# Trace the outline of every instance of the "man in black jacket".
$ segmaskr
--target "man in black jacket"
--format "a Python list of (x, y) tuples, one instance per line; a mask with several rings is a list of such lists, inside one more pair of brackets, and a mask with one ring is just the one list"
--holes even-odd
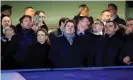
[(120, 58), (121, 62), (125, 64), (126, 65), (133, 65), (133, 19), (131, 18), (127, 20), (126, 24), (127, 26), (126, 33), (128, 33), (125, 38), (126, 38), (125, 41), (125, 43), (122, 50)]
[(84, 59), (83, 60), (84, 50), (84, 46), (82, 38), (81, 38), (77, 35), (73, 32), (75, 32), (74, 28), (75, 24), (73, 20), (68, 20), (65, 25), (63, 35), (59, 37), (58, 38), (55, 43), (51, 44), (51, 47), (49, 56), (50, 60), (54, 63), (55, 67), (63, 67), (67, 68), (70, 67), (68, 68), (73, 67), (83, 67), (83, 63)]
[(54, 42), (56, 38), (62, 36), (60, 35), (64, 35), (63, 34), (64, 25), (69, 18), (62, 17), (59, 21), (59, 28), (57, 28), (57, 30), (53, 32), (52, 31), (49, 35), (51, 42)]
[(106, 66), (115, 66), (120, 65), (119, 59), (120, 53), (120, 51), (123, 45), (123, 39), (122, 41), (120, 36), (116, 34), (117, 28), (117, 24), (113, 21), (108, 21), (105, 25), (105, 42), (103, 56), (103, 65)]
[(110, 4), (108, 4), (108, 10), (110, 11), (111, 15), (111, 20), (116, 22), (118, 24), (126, 25), (126, 23), (123, 19), (119, 18), (118, 14), (117, 16), (117, 11), (118, 9), (116, 5), (112, 3)]

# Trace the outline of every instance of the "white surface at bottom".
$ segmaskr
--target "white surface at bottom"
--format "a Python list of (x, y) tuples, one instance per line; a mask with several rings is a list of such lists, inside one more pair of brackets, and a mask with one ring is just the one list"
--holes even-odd
[(6, 73), (1, 73), (1, 80), (27, 80), (25, 78), (18, 73), (16, 72), (7, 73), (5, 72)]

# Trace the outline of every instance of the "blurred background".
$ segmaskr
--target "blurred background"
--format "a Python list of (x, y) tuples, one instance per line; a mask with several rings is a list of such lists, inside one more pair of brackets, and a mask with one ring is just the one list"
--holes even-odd
[(1, 5), (2, 5), (6, 4), (12, 6), (12, 13), (11, 17), (14, 25), (16, 25), (18, 23), (19, 19), (24, 13), (24, 8), (27, 7), (31, 6), (32, 7), (37, 11), (40, 10), (45, 12), (46, 13), (46, 17), (45, 21), (47, 25), (49, 28), (50, 29), (54, 29), (58, 27), (58, 22), (61, 17), (65, 17), (72, 18), (78, 14), (78, 6), (81, 4), (85, 4), (89, 7), (90, 11), (90, 16), (91, 16), (95, 19), (100, 18), (101, 14), (102, 11), (106, 9), (107, 9), (109, 3), (113, 3), (117, 5), (118, 9), (118, 15), (123, 19), (133, 18), (133, 8), (131, 2), (123, 1), (1, 1)]

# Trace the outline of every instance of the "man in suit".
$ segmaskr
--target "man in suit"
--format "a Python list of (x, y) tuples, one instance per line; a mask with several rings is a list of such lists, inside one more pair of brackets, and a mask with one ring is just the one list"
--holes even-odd
[(108, 21), (105, 25), (105, 38), (104, 42), (105, 42), (103, 53), (103, 65), (106, 66), (115, 66), (120, 65), (119, 59), (120, 53), (120, 51), (123, 45), (123, 39), (122, 41), (120, 36), (116, 34), (117, 28), (117, 24), (113, 21)]
[(108, 10), (110, 11), (111, 15), (111, 20), (116, 22), (118, 24), (126, 25), (126, 22), (117, 15), (118, 8), (117, 7), (115, 4), (111, 3), (112, 4), (108, 4)]
[(127, 34), (125, 38), (126, 38), (125, 41), (125, 43), (121, 52), (121, 54), (120, 59), (123, 64), (124, 62), (124, 65), (133, 65), (133, 19), (131, 18), (127, 20), (126, 25), (127, 26), (126, 30), (126, 34)]
[(8, 5), (2, 5), (1, 8), (1, 18), (2, 20), (3, 16), (9, 16), (10, 17), (12, 13), (12, 7)]
[(104, 10), (103, 12), (102, 10), (101, 16), (101, 20), (104, 24), (105, 25), (107, 21), (110, 21), (111, 19), (111, 15), (109, 11), (110, 10)]
[[(75, 30), (74, 25), (75, 27), (75, 22), (73, 20), (69, 20), (65, 23), (63, 35), (57, 38), (59, 39), (54, 43), (51, 46), (50, 52), (49, 55), (50, 60), (54, 63), (55, 67), (69, 68), (76, 67), (83, 67), (83, 60), (84, 62), (83, 56), (85, 51), (84, 50), (84, 46), (82, 38), (79, 38), (78, 35), (75, 34)], [(82, 49), (81, 47), (82, 45)]]
[(88, 25), (90, 24), (89, 19), (89, 17), (85, 16), (80, 16), (78, 22), (77, 26), (76, 27), (76, 34), (79, 35), (86, 35), (89, 30), (87, 29), (89, 28)]
[(57, 37), (59, 37), (63, 35), (63, 32), (64, 26), (67, 20), (69, 20), (69, 18), (63, 17), (59, 20), (59, 28), (57, 28), (57, 30), (50, 33), (49, 35), (51, 42), (54, 42), (55, 41)]
[(118, 9), (116, 5), (112, 3), (111, 3), (109, 4), (108, 5), (108, 10), (110, 11), (111, 15), (111, 20), (116, 22), (117, 23), (119, 27), (118, 26), (119, 30), (118, 29), (117, 34), (122, 35), (123, 35), (124, 31), (124, 28), (126, 27), (121, 27), (121, 25), (125, 26), (126, 24), (125, 20), (121, 19), (118, 15), (117, 13)]

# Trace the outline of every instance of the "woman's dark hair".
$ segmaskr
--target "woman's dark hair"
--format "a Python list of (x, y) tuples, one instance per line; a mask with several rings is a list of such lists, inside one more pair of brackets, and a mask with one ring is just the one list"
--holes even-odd
[(50, 41), (48, 33), (44, 28), (37, 30), (36, 35), (37, 35), (39, 31), (40, 31), (44, 32), (47, 37), (46, 42), (46, 43), (50, 45)]
[(22, 23), (24, 18), (28, 17), (31, 21), (32, 19), (32, 17), (28, 15), (24, 15), (19, 19), (20, 23)]

